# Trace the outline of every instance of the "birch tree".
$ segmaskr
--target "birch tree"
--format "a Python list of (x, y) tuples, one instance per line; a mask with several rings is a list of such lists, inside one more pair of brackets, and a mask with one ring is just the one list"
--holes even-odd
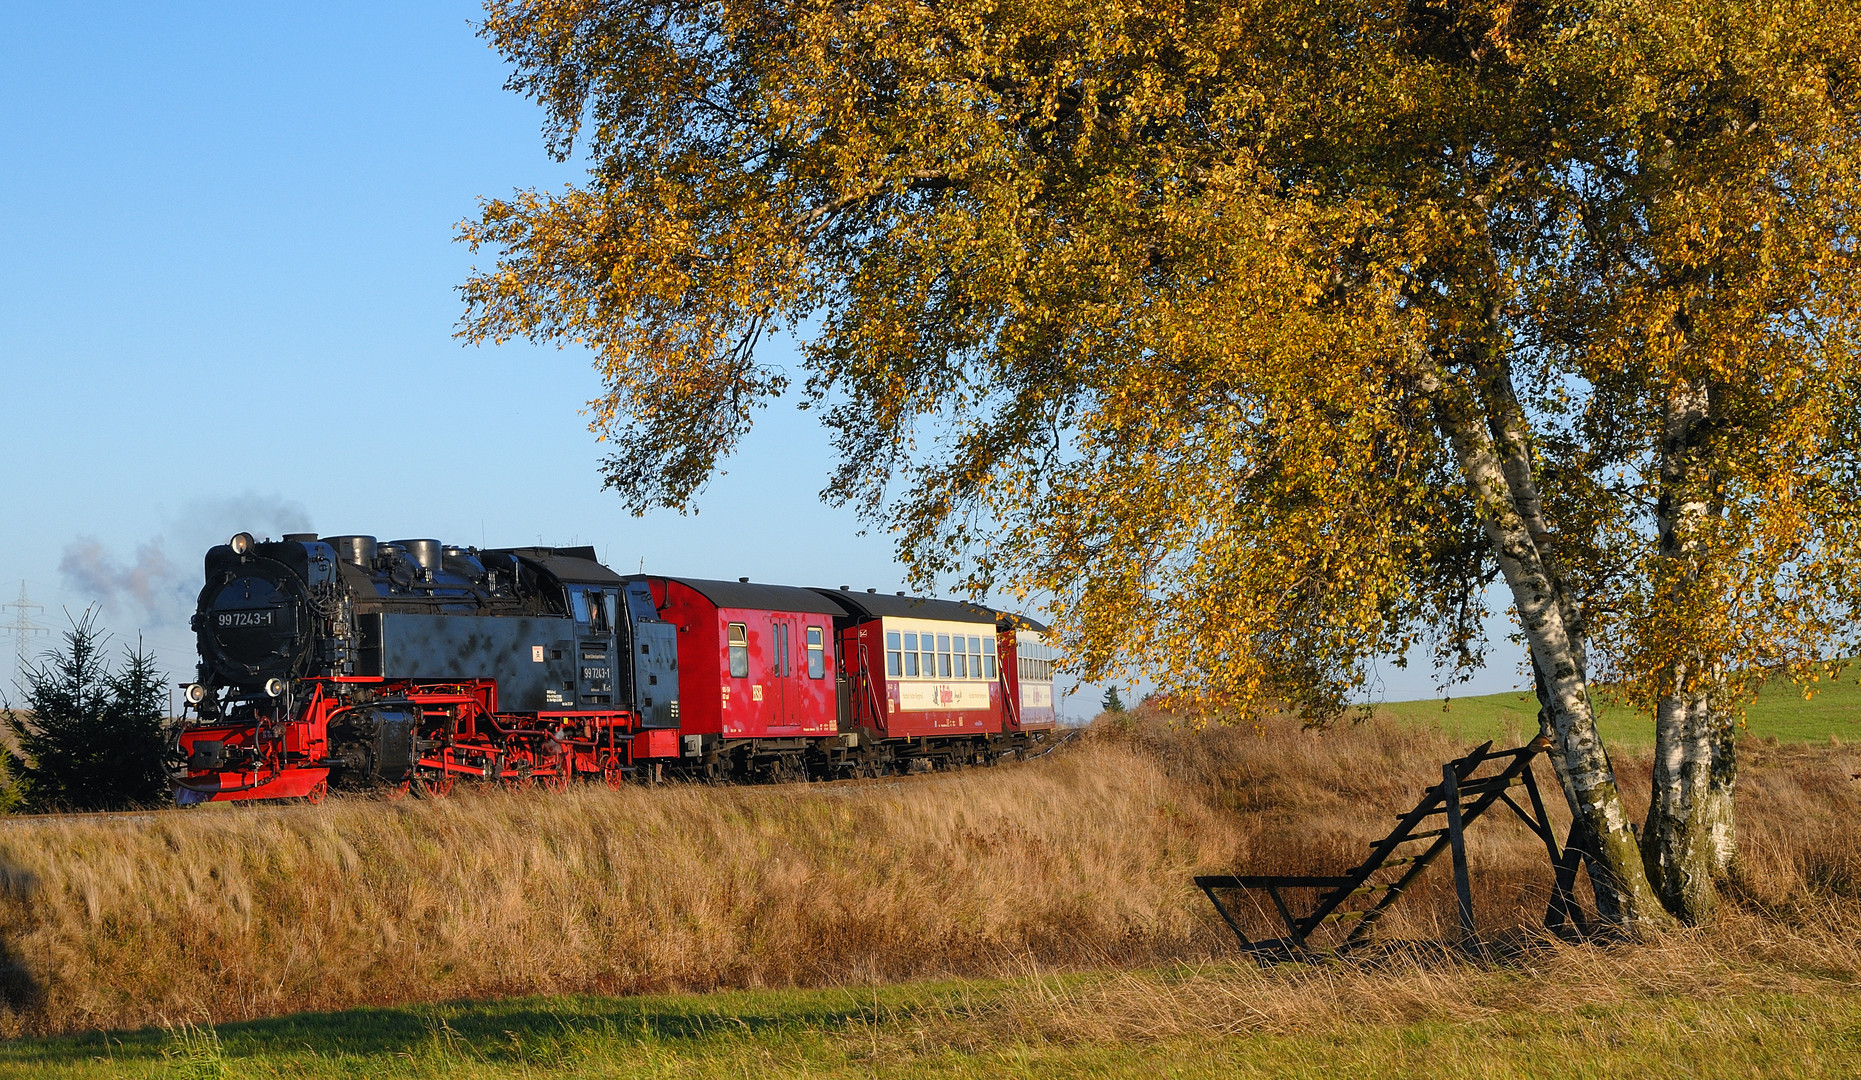
[[(1082, 676), (1101, 680), (1138, 667), (1189, 706), (1244, 711), (1273, 701), (1333, 712), (1365, 683), (1375, 659), (1426, 645), (1449, 679), (1480, 664), (1484, 586), (1503, 578), (1531, 656), (1558, 778), (1590, 849), (1604, 912), (1634, 928), (1705, 911), (1700, 887), (1729, 847), (1729, 712), (1752, 671), (1809, 671), (1853, 632), (1848, 592), (1830, 571), (1852, 550), (1851, 289), (1855, 17), (1844, 5), (1253, 0), (1242, 4), (717, 0), (491, 0), (483, 33), (515, 66), (510, 85), (545, 107), (552, 151), (589, 160), (585, 185), (488, 201), (461, 237), (497, 261), (466, 282), (464, 336), (586, 345), (606, 381), (592, 426), (612, 447), (604, 479), (632, 510), (688, 506), (764, 405), (793, 391), (835, 433), (841, 458), (824, 491), (890, 528), (919, 579), (1045, 593)], [(1661, 771), (1643, 850), (1596, 730), (1591, 679), (1600, 672), (1659, 717)], [(800, 369), (772, 366), (756, 346), (772, 331), (799, 338)]]

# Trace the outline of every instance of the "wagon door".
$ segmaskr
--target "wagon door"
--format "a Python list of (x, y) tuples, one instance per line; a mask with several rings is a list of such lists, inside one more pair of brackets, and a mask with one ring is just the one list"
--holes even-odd
[(768, 727), (787, 727), (797, 723), (790, 715), (790, 701), (794, 697), (789, 686), (793, 666), (791, 653), (794, 621), (792, 616), (771, 612), (768, 617), (769, 638), (768, 655), (768, 683), (762, 714)]

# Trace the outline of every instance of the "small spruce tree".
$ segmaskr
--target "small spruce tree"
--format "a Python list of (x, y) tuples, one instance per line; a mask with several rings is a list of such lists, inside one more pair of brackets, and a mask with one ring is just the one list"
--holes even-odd
[(1115, 684), (1109, 686), (1101, 702), (1102, 711), (1106, 713), (1121, 713), (1125, 711), (1125, 707), (1118, 693), (1118, 688)]
[(24, 710), (7, 710), (6, 722), (18, 751), (7, 751), (6, 769), (19, 795), (19, 808), (30, 812), (115, 810), (151, 805), (168, 797), (170, 789), (165, 763), (164, 677), (140, 642), (125, 653), (123, 665), (113, 671), (104, 653), (107, 640), (97, 627), (94, 611), (86, 611), (64, 636), (64, 648), (26, 670), (22, 690)]

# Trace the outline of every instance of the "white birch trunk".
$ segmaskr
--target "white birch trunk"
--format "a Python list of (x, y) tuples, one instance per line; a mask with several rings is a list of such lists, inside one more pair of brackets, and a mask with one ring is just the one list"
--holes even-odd
[[(1715, 723), (1709, 694), (1701, 689), (1677, 689), (1662, 699), (1656, 714), (1656, 747), (1649, 817), (1643, 831), (1643, 857), (1650, 877), (1666, 909), (1687, 922), (1698, 923), (1710, 917), (1716, 898), (1714, 879), (1721, 869), (1719, 853), (1730, 848), (1731, 806), (1728, 789), (1714, 783)], [(1688, 673), (1684, 665), (1676, 665), (1672, 676), (1683, 681)]]
[(1599, 914), (1636, 932), (1667, 921), (1650, 884), (1608, 758), (1597, 731), (1587, 688), (1587, 659), (1573, 600), (1548, 567), (1549, 532), (1544, 528), (1522, 415), (1504, 379), (1493, 380), (1500, 416), (1490, 418), (1467, 396), (1447, 392), (1439, 375), (1431, 375), (1423, 384), (1436, 400), (1438, 418), (1477, 505), (1480, 520), (1508, 585), (1543, 686), (1543, 704), (1551, 722), (1551, 760), (1573, 814), (1586, 836)]
[[(1641, 847), (1647, 872), (1666, 909), (1685, 921), (1696, 924), (1708, 919), (1716, 903), (1715, 879), (1728, 867), (1736, 841), (1732, 789), (1737, 774), (1730, 725), (1713, 705), (1718, 671), (1697, 652), (1668, 666), (1668, 690), (1656, 708), (1653, 789)], [(1674, 571), (1666, 586), (1673, 601), (1682, 600), (1699, 580), (1704, 549), (1698, 534), (1709, 516), (1707, 471), (1698, 459), (1697, 433), (1710, 415), (1710, 392), (1704, 384), (1682, 383), (1668, 395), (1664, 408), (1661, 459), (1661, 493), (1656, 512), (1661, 557), (1674, 561)]]
[(1708, 699), (1713, 753), (1707, 795), (1712, 804), (1708, 812), (1711, 823), (1711, 846), (1715, 878), (1723, 877), (1729, 870), (1737, 852), (1737, 833), (1733, 799), (1737, 774), (1735, 725), (1732, 717), (1715, 704), (1715, 699)]

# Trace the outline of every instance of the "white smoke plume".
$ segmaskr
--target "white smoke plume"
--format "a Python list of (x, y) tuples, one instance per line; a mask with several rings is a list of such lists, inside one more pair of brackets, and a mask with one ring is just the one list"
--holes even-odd
[(162, 548), (161, 538), (138, 544), (133, 562), (127, 564), (117, 561), (96, 537), (82, 537), (64, 547), (59, 567), (65, 586), (100, 604), (106, 611), (125, 612), (134, 609), (154, 623), (171, 622), (179, 604), (185, 604), (185, 589), (175, 565)]
[(304, 507), (296, 502), (254, 495), (190, 503), (180, 516), (165, 522), (162, 533), (136, 545), (133, 558), (120, 558), (96, 536), (81, 537), (64, 546), (59, 568), (65, 587), (102, 605), (106, 613), (120, 616), (134, 614), (149, 628), (186, 626), (201, 585), (201, 561), (208, 549), (242, 530), (262, 539), (275, 539), (287, 532), (311, 532), (310, 519)]

